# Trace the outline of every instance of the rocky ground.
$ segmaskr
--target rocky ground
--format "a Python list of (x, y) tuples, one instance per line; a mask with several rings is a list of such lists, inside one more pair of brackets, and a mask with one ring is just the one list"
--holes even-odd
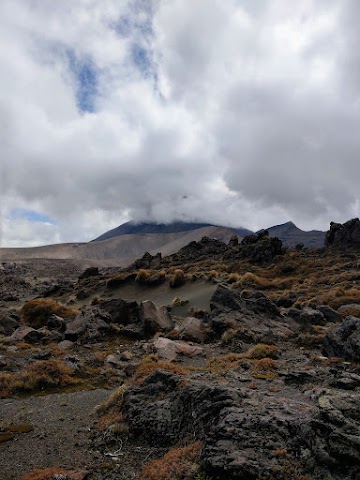
[[(297, 249), (285, 251), (279, 242), (262, 233), (239, 244), (235, 238), (227, 245), (220, 241), (207, 239), (192, 243), (170, 257), (146, 255), (126, 270), (92, 268), (85, 271), (70, 262), (3, 263), (0, 272), (0, 480), (75, 479), (208, 480), (360, 480), (360, 256), (356, 249), (338, 249), (316, 250)], [(339, 231), (348, 243), (350, 237), (337, 225), (331, 238)]]

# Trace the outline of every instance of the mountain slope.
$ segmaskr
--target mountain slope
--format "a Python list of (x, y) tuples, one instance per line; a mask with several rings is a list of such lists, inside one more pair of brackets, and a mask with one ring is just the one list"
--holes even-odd
[(304, 231), (300, 229), (292, 222), (287, 222), (287, 223), (271, 227), (267, 229), (271, 237), (275, 237), (275, 236), (282, 240), (285, 246), (294, 247), (299, 244), (303, 244), (306, 248), (321, 248), (324, 246), (325, 236), (325, 232), (315, 230), (309, 231)]
[(34, 259), (55, 259), (83, 261), (91, 262), (93, 264), (108, 266), (116, 265), (127, 266), (136, 259), (140, 257), (147, 251), (153, 254), (160, 252), (164, 255), (168, 255), (174, 253), (194, 240), (198, 241), (205, 236), (222, 240), (227, 242), (232, 237), (234, 233), (231, 229), (220, 227), (209, 226), (186, 232), (150, 234), (126, 234), (117, 236), (107, 240), (84, 243), (62, 244), (28, 248), (4, 248), (0, 249), (0, 261), (14, 261)]
[[(119, 236), (131, 234), (162, 234), (175, 233), (188, 232), (210, 227), (218, 227), (218, 226), (206, 223), (173, 222), (168, 224), (146, 223), (144, 222), (140, 223), (136, 223), (132, 221), (129, 221), (113, 229), (106, 232), (92, 241), (102, 241)], [(241, 228), (235, 229), (236, 228), (231, 228), (234, 233), (241, 237), (254, 233), (249, 230)], [(219, 227), (222, 228), (230, 228), (230, 227)]]

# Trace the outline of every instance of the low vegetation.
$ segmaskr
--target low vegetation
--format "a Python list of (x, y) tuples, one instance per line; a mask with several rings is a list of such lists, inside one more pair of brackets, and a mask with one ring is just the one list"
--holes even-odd
[(66, 306), (50, 298), (43, 298), (41, 299), (36, 299), (26, 302), (20, 310), (20, 318), (24, 324), (34, 328), (39, 328), (46, 325), (47, 321), (52, 314), (58, 315), (63, 318), (71, 318), (76, 316), (79, 312), (76, 310)]
[[(184, 447), (173, 448), (166, 453), (162, 459), (152, 460), (143, 467), (141, 473), (140, 480), (194, 480), (199, 472), (199, 463), (202, 446), (201, 442), (196, 442)], [(202, 478), (199, 475), (198, 478)]]
[(179, 366), (162, 360), (158, 360), (155, 356), (150, 355), (142, 360), (135, 371), (132, 377), (135, 383), (140, 384), (150, 375), (159, 369), (167, 371), (180, 375), (186, 375), (189, 373), (186, 369)]
[(78, 382), (73, 376), (74, 370), (62, 361), (58, 360), (41, 360), (30, 364), (18, 373), (4, 373), (0, 374), (0, 397), (6, 397), (14, 394), (38, 391), (51, 389), (57, 387), (65, 387)]

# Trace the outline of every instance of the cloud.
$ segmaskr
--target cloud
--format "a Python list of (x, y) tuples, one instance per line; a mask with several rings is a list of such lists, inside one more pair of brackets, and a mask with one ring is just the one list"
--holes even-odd
[[(327, 228), (329, 220), (344, 221), (358, 213), (360, 198), (357, 180), (360, 174), (359, 149), (360, 94), (359, 85), (360, 60), (357, 54), (359, 6), (357, 0), (308, 0), (294, 4), (283, 0), (262, 1), (244, 0), (184, 2), (180, 0), (132, 0), (121, 2), (114, 0), (65, 0), (56, 3), (46, 0), (3, 0), (0, 5), (0, 133), (1, 242), (2, 246), (39, 244), (63, 241), (86, 241), (129, 219), (167, 221), (175, 219), (206, 221), (256, 229), (291, 220), (305, 228)], [(54, 223), (10, 215), (17, 209), (38, 212)]]

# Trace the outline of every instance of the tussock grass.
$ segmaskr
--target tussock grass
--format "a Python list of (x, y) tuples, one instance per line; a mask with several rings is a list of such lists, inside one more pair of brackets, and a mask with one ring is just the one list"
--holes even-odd
[(187, 375), (189, 371), (179, 366), (162, 360), (158, 360), (151, 355), (142, 360), (135, 371), (132, 377), (135, 383), (140, 384), (150, 375), (159, 369), (165, 370), (179, 375)]
[(21, 371), (17, 373), (4, 373), (0, 374), (0, 396), (5, 397), (13, 394), (25, 392), (30, 392), (50, 389), (56, 387), (62, 387), (75, 384), (77, 380), (73, 378), (74, 370), (60, 360), (45, 360), (32, 363), (27, 366)]
[(193, 480), (198, 472), (199, 470), (199, 464), (202, 447), (202, 442), (196, 442), (184, 447), (173, 448), (166, 453), (163, 458), (149, 461), (142, 469), (140, 480)]
[(42, 299), (36, 299), (26, 302), (20, 310), (20, 318), (24, 324), (34, 328), (39, 328), (46, 325), (47, 321), (52, 314), (55, 314), (63, 318), (68, 318), (75, 317), (79, 312), (79, 311), (66, 306), (50, 298), (44, 298)]
[(279, 348), (273, 345), (263, 344), (258, 344), (253, 347), (250, 348), (244, 355), (245, 358), (250, 359), (254, 359), (259, 360), (267, 358), (273, 359), (277, 359), (279, 354)]

